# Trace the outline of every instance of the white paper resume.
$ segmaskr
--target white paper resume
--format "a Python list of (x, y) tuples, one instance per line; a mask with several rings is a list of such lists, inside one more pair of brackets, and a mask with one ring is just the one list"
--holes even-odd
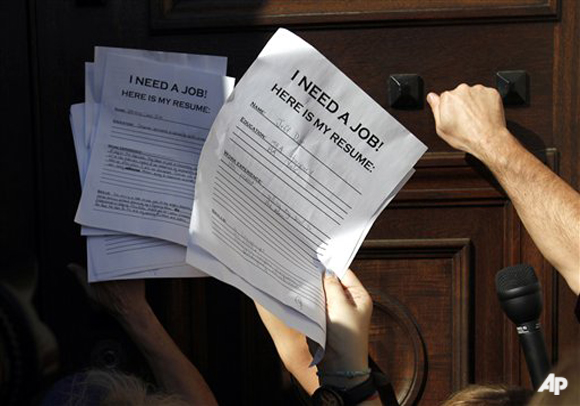
[(233, 83), (233, 79), (197, 71), (183, 66), (171, 65), (111, 53), (107, 58), (103, 81), (102, 102), (86, 180), (75, 221), (86, 226), (163, 239), (185, 245), (191, 213), (197, 160), (210, 127)]
[[(158, 239), (125, 234), (92, 228), (88, 230), (105, 233), (101, 236), (87, 236), (87, 269), (89, 282), (118, 279), (169, 277), (201, 277), (207, 275), (185, 263), (186, 250), (184, 246)], [(78, 165), (81, 185), (84, 185), (88, 160), (90, 151), (85, 142), (85, 117), (86, 107), (83, 103), (71, 105), (70, 118)]]
[[(412, 167), (426, 150), (425, 146), (314, 48), (287, 30), (279, 29), (243, 77), (216, 118), (200, 157), (188, 245), (192, 247), (201, 246), (245, 281), (310, 319), (325, 331), (325, 301), (321, 277), (325, 268), (343, 276), (375, 219), (413, 171)], [(199, 267), (194, 256), (187, 256), (191, 264)], [(314, 338), (324, 346), (324, 336)], [(211, 275), (211, 270), (200, 268)]]

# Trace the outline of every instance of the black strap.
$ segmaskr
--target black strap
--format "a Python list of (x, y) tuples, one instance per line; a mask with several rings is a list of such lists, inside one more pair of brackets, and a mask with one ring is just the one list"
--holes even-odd
[(353, 387), (343, 391), (339, 391), (341, 394), (345, 404), (350, 406), (357, 405), (372, 396), (377, 390), (373, 376), (369, 376), (369, 378), (357, 385)]
[(395, 394), (393, 387), (386, 375), (382, 372), (380, 368), (373, 359), (369, 355), (368, 361), (371, 368), (373, 372), (372, 375), (378, 392), (382, 403), (385, 406), (400, 406)]
[(395, 394), (394, 390), (391, 384), (384, 374), (377, 372), (373, 372), (374, 381), (382, 403), (385, 406), (400, 406)]

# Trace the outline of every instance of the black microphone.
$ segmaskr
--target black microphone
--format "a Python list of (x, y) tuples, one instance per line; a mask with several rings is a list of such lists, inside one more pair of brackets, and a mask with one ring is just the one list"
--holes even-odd
[(516, 326), (520, 341), (526, 360), (533, 387), (536, 391), (548, 375), (550, 368), (550, 364), (548, 359), (544, 337), (539, 321), (542, 308), (541, 288), (532, 266), (525, 263), (505, 268), (496, 274), (496, 289), (500, 304), (506, 315)]

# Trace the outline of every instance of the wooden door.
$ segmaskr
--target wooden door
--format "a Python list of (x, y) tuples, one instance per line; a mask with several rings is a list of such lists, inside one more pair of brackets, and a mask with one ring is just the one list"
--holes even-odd
[[(68, 262), (85, 262), (84, 243), (73, 220), (80, 193), (68, 116), (69, 105), (83, 100), (83, 62), (92, 60), (93, 46), (100, 45), (223, 55), (229, 58), (228, 74), (240, 78), (278, 26), (288, 27), (316, 47), (429, 147), (412, 179), (375, 223), (352, 266), (372, 293), (376, 304), (371, 335), (372, 358), (391, 378), (402, 404), (434, 405), (469, 383), (499, 382), (530, 385), (513, 326), (504, 318), (495, 296), (494, 275), (500, 268), (525, 261), (533, 264), (544, 288), (545, 308), (542, 319), (553, 360), (580, 336), (577, 326), (571, 322), (573, 296), (538, 251), (523, 228), (509, 200), (487, 170), (473, 158), (453, 150), (437, 137), (429, 108), (422, 101), (427, 91), (446, 91), (462, 82), (495, 86), (497, 71), (525, 70), (529, 79), (529, 102), (522, 106), (506, 106), (508, 125), (515, 135), (575, 188), (579, 188), (578, 103), (580, 8), (575, 0), (480, 0), (320, 1), (315, 2), (160, 0), (138, 1), (81, 0), (62, 2), (30, 0), (25, 14), (19, 8), (18, 21), (26, 21), (29, 50), (23, 58), (30, 75), (27, 82), (35, 99), (29, 104), (35, 121), (17, 146), (33, 155), (37, 171), (25, 172), (36, 188), (16, 197), (17, 203), (30, 205), (30, 194), (35, 197), (34, 236), (13, 224), (1, 234), (8, 247), (18, 247), (18, 239), (6, 238), (10, 234), (39, 243), (22, 255), (38, 263), (40, 282), (37, 298), (38, 311), (60, 340), (62, 373), (105, 361), (106, 353), (123, 366), (138, 370), (144, 368), (134, 348), (110, 320), (93, 312), (65, 267)], [(185, 353), (199, 366), (222, 404), (295, 404), (297, 398), (250, 300), (232, 288), (211, 280), (169, 280), (150, 283), (150, 296), (160, 317)], [(425, 87), (416, 107), (404, 110), (390, 107), (388, 78), (394, 74), (420, 75)]]

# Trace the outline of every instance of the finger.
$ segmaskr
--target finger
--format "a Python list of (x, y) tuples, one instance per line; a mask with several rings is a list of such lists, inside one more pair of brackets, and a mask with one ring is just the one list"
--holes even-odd
[(323, 281), (324, 289), (326, 294), (326, 298), (327, 306), (332, 303), (341, 303), (346, 301), (347, 299), (343, 286), (335, 274), (331, 272), (326, 272)]
[(352, 270), (348, 269), (345, 274), (341, 280), (342, 283), (347, 292), (357, 307), (366, 307), (372, 305), (372, 301), (367, 291), (356, 275)]
[(440, 96), (435, 93), (432, 92), (427, 95), (427, 101), (431, 108), (436, 125), (437, 126), (439, 126), (440, 120), (440, 114), (439, 110), (440, 100)]
[(341, 279), (341, 281), (342, 285), (346, 288), (352, 288), (363, 287), (362, 283), (360, 281), (356, 275), (351, 269), (347, 269), (347, 270)]

